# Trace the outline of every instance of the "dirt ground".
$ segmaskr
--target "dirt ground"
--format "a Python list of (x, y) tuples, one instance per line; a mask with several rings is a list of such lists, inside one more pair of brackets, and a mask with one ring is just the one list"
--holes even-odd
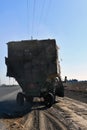
[(5, 126), (6, 124), (6, 130), (87, 130), (87, 104), (67, 97), (62, 98), (56, 97), (57, 102), (53, 106), (49, 108), (45, 108), (44, 105), (38, 102), (39, 100), (40, 99), (36, 99), (36, 103), (34, 103), (32, 107), (30, 112), (25, 115), (21, 117), (13, 118), (12, 119), (8, 118), (2, 119), (1, 122), (2, 120)]
[(84, 103), (87, 103), (87, 94), (82, 92), (78, 92), (70, 90), (65, 90), (65, 96), (69, 97), (69, 98), (77, 100)]
[(79, 81), (75, 82), (68, 82), (64, 83), (65, 89), (66, 89), (79, 92), (87, 93), (87, 81)]
[(65, 84), (64, 83), (65, 89), (65, 96), (66, 96), (73, 99), (86, 103), (87, 103), (87, 82), (85, 81), (83, 82), (78, 82), (72, 83), (74, 82), (69, 82)]
[[(65, 96), (64, 98), (58, 97), (56, 97), (56, 102), (52, 107), (48, 108), (45, 107), (44, 104), (41, 99), (37, 98), (33, 100), (35, 101), (30, 105), (29, 104), (25, 104), (26, 108), (24, 108), (22, 112), (21, 108), (20, 111), (16, 112), (19, 115), (17, 116), (11, 117), (11, 115), (6, 115), (6, 117), (3, 116), (0, 120), (1, 125), (2, 124), (0, 129), (3, 130), (3, 129), (6, 130), (87, 130), (87, 93), (84, 91), (77, 91), (77, 88), (75, 92), (75, 85), (74, 87), (73, 85), (74, 89), (72, 89), (68, 86), (66, 86), (65, 89)], [(24, 116), (22, 113), (24, 113), (25, 112)], [(31, 110), (28, 111), (28, 109), (29, 109)], [(3, 124), (3, 128), (2, 126)], [(31, 109), (30, 107), (31, 106)], [(26, 112), (27, 111), (27, 114)]]

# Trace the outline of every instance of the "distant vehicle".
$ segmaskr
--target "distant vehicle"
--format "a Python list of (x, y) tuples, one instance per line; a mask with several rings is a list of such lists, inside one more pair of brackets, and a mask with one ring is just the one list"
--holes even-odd
[(57, 95), (61, 97), (65, 96), (64, 95), (64, 88), (61, 80), (60, 71), (60, 66), (58, 58), (58, 47), (56, 44), (56, 43), (55, 39), (47, 39), (45, 40), (31, 40), (15, 41), (9, 42), (7, 43), (8, 49), (8, 58), (5, 58), (5, 62), (7, 66), (7, 76), (12, 77), (14, 77), (19, 84), (22, 89), (23, 92), (19, 92), (17, 95), (17, 99), (16, 99), (18, 104), (23, 105), (24, 103), (24, 99), (26, 99), (26, 101), (30, 101), (33, 100), (33, 97), (43, 97), (45, 102), (46, 106), (51, 106), (54, 102), (55, 104), (55, 96)]

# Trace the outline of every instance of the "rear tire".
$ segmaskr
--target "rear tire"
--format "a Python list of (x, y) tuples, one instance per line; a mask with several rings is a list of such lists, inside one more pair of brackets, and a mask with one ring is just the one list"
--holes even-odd
[(17, 100), (17, 104), (21, 106), (24, 105), (24, 96), (20, 91), (17, 95), (16, 102)]
[(54, 104), (55, 100), (55, 96), (51, 93), (48, 93), (47, 96), (46, 94), (44, 98), (46, 107), (50, 107)]

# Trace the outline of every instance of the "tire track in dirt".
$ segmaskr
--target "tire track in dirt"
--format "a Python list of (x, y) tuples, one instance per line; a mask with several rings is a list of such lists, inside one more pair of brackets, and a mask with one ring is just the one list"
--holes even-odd
[(63, 114), (63, 118), (66, 118), (66, 122), (68, 118), (69, 122), (71, 120), (72, 123), (73, 121), (73, 125), (74, 123), (77, 128), (78, 126), (78, 129), (85, 130), (87, 130), (87, 104), (80, 102), (76, 100), (71, 99), (66, 97), (63, 98), (65, 99), (59, 98), (59, 103), (54, 105), (55, 106), (53, 107), (57, 109), (57, 113), (59, 109)]
[[(67, 97), (61, 98), (58, 97), (57, 100), (59, 101), (50, 108), (45, 108), (43, 107), (45, 106), (40, 104), (40, 99), (37, 99), (35, 104), (34, 102), (30, 112), (26, 114), (26, 115), (19, 118), (7, 119), (3, 119), (3, 122), (7, 125), (6, 130), (87, 130), (87, 104), (79, 102), (79, 101), (71, 99)], [(28, 108), (28, 105), (26, 108), (25, 110), (29, 109)], [(39, 104), (38, 102), (39, 100)]]
[(45, 130), (67, 130), (66, 126), (61, 122), (59, 122), (61, 121), (56, 118), (54, 118), (56, 117), (46, 111), (44, 113), (43, 111), (44, 119), (45, 123), (44, 121), (45, 125)]
[(13, 119), (4, 119), (3, 121), (6, 125), (6, 127), (7, 125), (6, 130), (26, 130), (31, 129), (32, 125), (33, 117), (33, 113), (32, 112), (22, 117)]

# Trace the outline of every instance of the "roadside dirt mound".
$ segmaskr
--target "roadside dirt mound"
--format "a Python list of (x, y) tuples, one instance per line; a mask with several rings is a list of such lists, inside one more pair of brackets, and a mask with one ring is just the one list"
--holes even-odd
[(87, 82), (83, 81), (85, 82), (68, 82), (64, 84), (65, 88), (65, 92), (64, 90), (65, 96), (66, 96), (73, 99), (77, 100), (81, 102), (87, 103)]
[(87, 81), (82, 81), (80, 82), (68, 82), (64, 84), (65, 88), (65, 89), (69, 90), (82, 92), (87, 93)]

